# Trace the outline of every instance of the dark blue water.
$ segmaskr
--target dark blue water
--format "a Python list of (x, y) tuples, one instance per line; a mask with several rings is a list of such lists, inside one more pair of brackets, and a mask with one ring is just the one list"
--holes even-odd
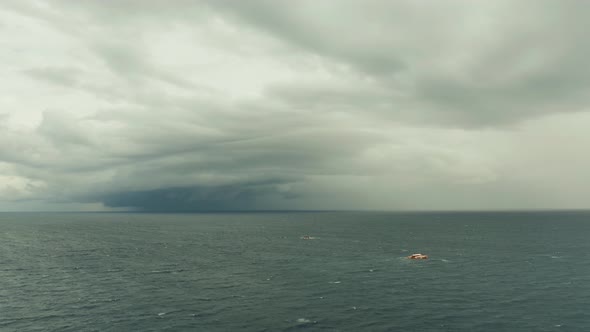
[[(293, 330), (326, 331), (590, 331), (590, 212), (553, 212), (549, 213), (437, 213), (415, 214), (383, 213), (114, 214), (0, 214), (0, 331), (289, 331)], [(411, 261), (403, 258), (414, 251), (431, 255), (429, 261)], [(314, 236), (315, 240), (301, 240), (302, 235)]]

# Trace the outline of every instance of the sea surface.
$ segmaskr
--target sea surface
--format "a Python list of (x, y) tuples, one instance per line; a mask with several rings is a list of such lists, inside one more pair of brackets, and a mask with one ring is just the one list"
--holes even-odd
[[(376, 212), (310, 212), (175, 214), (102, 213), (0, 213), (0, 331), (577, 331), (590, 331), (590, 212), (555, 212), (384, 213)], [(430, 255), (430, 260), (414, 261), (404, 258), (413, 252)]]

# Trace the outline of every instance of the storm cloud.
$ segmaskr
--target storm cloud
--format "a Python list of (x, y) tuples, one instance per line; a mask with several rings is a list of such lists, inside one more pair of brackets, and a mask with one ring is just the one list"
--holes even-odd
[(0, 3), (0, 28), (2, 75), (0, 106), (0, 210), (97, 210), (188, 211), (303, 209), (485, 209), (588, 208), (590, 158), (585, 151), (590, 143), (590, 65), (590, 40), (585, 36), (590, 26), (590, 4), (584, 1), (329, 1), (115, 1), (8, 1)]

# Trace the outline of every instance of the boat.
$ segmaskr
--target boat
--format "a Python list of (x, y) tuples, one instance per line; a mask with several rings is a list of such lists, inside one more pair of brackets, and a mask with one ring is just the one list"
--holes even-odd
[(424, 260), (430, 258), (426, 255), (420, 253), (416, 253), (406, 257), (409, 259), (422, 260)]

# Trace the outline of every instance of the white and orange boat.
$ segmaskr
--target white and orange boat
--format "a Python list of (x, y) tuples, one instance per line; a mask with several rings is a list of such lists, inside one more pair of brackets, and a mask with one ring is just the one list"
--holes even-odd
[(420, 253), (416, 253), (406, 257), (409, 259), (422, 260), (424, 260), (430, 258), (426, 255)]

